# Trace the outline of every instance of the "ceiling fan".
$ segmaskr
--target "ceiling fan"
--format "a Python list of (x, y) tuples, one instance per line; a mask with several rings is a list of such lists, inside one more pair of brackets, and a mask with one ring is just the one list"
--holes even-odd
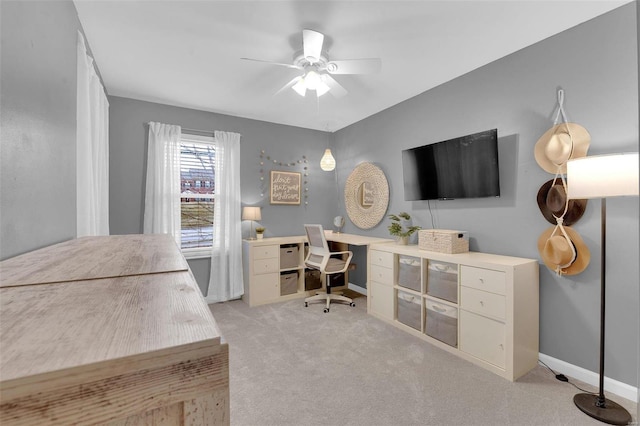
[(279, 90), (276, 94), (292, 87), (301, 97), (306, 95), (307, 90), (315, 91), (318, 98), (329, 91), (334, 97), (339, 98), (347, 94), (347, 90), (336, 81), (331, 75), (344, 74), (368, 74), (380, 72), (381, 62), (380, 58), (329, 60), (328, 54), (323, 50), (324, 34), (310, 29), (303, 29), (303, 50), (296, 53), (292, 64), (288, 64), (248, 58), (241, 59), (301, 70), (303, 74), (294, 78)]

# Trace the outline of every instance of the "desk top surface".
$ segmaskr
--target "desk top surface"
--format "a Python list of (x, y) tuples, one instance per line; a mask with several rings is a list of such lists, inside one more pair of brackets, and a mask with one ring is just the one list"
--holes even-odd
[[(390, 239), (343, 233), (336, 233), (325, 229), (325, 238), (329, 241), (343, 243), (351, 245), (363, 246), (374, 244), (391, 242), (395, 240)], [(307, 241), (306, 236), (301, 235), (299, 236), (271, 237), (258, 240), (244, 240), (247, 244), (259, 246), (278, 244), (285, 244), (305, 242)]]
[(332, 241), (352, 245), (359, 245), (357, 246), (391, 242), (394, 240), (384, 238), (364, 236), (355, 234), (337, 233), (330, 231), (325, 230), (325, 237), (328, 241)]

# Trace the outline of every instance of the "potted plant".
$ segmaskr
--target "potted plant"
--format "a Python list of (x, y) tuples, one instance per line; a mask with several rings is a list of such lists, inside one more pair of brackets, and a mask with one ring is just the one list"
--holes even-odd
[(411, 235), (422, 228), (419, 226), (408, 225), (411, 217), (407, 212), (402, 212), (397, 215), (394, 214), (388, 215), (392, 222), (388, 227), (390, 235), (397, 237), (397, 243), (405, 245), (408, 244), (408, 240)]
[(265, 231), (265, 228), (263, 227), (256, 227), (256, 238), (258, 239), (262, 239)]

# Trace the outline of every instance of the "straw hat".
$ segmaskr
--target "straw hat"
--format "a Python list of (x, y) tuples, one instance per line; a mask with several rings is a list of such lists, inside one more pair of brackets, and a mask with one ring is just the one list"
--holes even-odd
[(566, 192), (560, 180), (550, 179), (541, 186), (537, 195), (537, 203), (540, 210), (547, 221), (554, 225), (558, 224), (555, 217), (563, 217), (563, 224), (567, 226), (571, 225), (578, 221), (582, 216), (586, 208), (588, 199), (569, 199), (567, 212), (562, 216), (566, 205), (567, 199)]
[(535, 158), (540, 167), (549, 173), (556, 174), (559, 166), (562, 174), (566, 174), (566, 162), (570, 159), (585, 157), (590, 143), (590, 136), (587, 130), (583, 127), (575, 123), (561, 123), (548, 130), (540, 137), (535, 146), (534, 151)]
[[(578, 233), (570, 227), (563, 227), (569, 238), (568, 242), (559, 227), (554, 227), (549, 228), (542, 233), (538, 240), (538, 250), (545, 265), (551, 270), (555, 272), (559, 270), (561, 275), (575, 275), (585, 270), (590, 261), (590, 251)], [(575, 251), (575, 257), (572, 250), (570, 244), (572, 245)]]

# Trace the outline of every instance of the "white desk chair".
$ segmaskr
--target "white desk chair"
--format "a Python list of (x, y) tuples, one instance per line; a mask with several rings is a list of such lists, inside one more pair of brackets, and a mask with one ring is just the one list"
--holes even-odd
[[(309, 245), (309, 250), (305, 260), (305, 266), (320, 270), (321, 274), (325, 279), (326, 292), (322, 292), (305, 299), (305, 307), (307, 307), (309, 302), (320, 300), (322, 301), (326, 300), (325, 314), (329, 311), (331, 301), (339, 301), (348, 303), (352, 306), (356, 306), (352, 299), (342, 295), (340, 292), (332, 294), (329, 277), (330, 275), (346, 272), (348, 268), (353, 255), (351, 251), (330, 252), (324, 233), (323, 226), (314, 224), (306, 224), (304, 225)], [(348, 255), (346, 259), (341, 259), (344, 254)], [(340, 258), (332, 257), (334, 256), (341, 256)]]

